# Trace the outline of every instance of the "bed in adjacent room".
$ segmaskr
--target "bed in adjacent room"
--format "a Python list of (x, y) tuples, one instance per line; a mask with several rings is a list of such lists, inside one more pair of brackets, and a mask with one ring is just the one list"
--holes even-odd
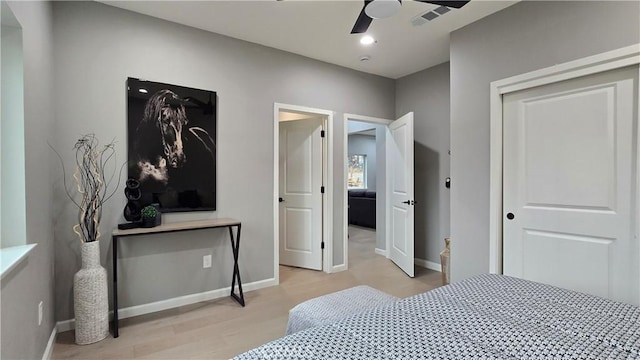
[(502, 359), (633, 359), (640, 358), (640, 307), (634, 306), (564, 289), (507, 276), (486, 274), (478, 276), (361, 313), (330, 324), (301, 331), (266, 344), (237, 356), (236, 359)]

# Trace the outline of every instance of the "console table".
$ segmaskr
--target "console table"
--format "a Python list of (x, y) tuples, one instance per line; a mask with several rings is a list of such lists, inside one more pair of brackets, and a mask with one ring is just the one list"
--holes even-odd
[[(238, 258), (241, 230), (241, 222), (237, 220), (228, 218), (222, 218), (220, 219), (213, 219), (184, 222), (169, 223), (150, 228), (138, 228), (122, 230), (117, 228), (112, 232), (113, 248), (112, 254), (113, 266), (112, 286), (113, 288), (113, 304), (114, 314), (113, 318), (114, 330), (113, 334), (114, 338), (118, 338), (118, 308), (117, 285), (117, 246), (119, 237), (128, 237), (153, 234), (173, 232), (224, 227), (228, 228), (231, 242), (234, 261), (231, 290), (230, 296), (237, 301), (243, 308), (245, 305), (239, 271)], [(236, 281), (238, 286), (238, 294), (236, 294), (235, 289)], [(234, 237), (233, 227), (236, 227), (236, 234)]]

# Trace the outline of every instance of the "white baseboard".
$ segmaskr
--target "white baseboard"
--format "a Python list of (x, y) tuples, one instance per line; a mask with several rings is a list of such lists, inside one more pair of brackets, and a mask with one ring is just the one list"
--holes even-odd
[(375, 248), (375, 254), (384, 256), (388, 258), (388, 251), (383, 249)]
[[(145, 304), (119, 309), (118, 313), (120, 319), (132, 317), (151, 313), (200, 302), (207, 301), (229, 296), (232, 287), (223, 288), (200, 293), (187, 295)], [(245, 293), (250, 291), (277, 285), (275, 278), (271, 278), (250, 283), (243, 284), (243, 292)], [(75, 319), (73, 319), (57, 322), (57, 332), (63, 332), (75, 329)], [(110, 318), (112, 318), (112, 312), (110, 312)]]
[(441, 270), (441, 264), (423, 259), (415, 258), (415, 265), (416, 265), (432, 270), (440, 272)]
[[(121, 319), (156, 312), (181, 306), (188, 305), (204, 301), (207, 301), (229, 296), (231, 290), (230, 286), (225, 288), (219, 289), (204, 292), (196, 294), (192, 294), (146, 304), (124, 308), (119, 310), (119, 318)], [(263, 288), (275, 285), (275, 279), (272, 278), (246, 284), (243, 284), (243, 291), (246, 292)]]
[(43, 360), (47, 360), (51, 359), (53, 349), (55, 341), (57, 334), (57, 328), (58, 327), (54, 326), (46, 347), (42, 358)]
[(331, 272), (331, 273), (335, 273), (347, 270), (347, 268), (346, 264), (340, 264), (342, 265), (337, 265), (332, 267)]
[(60, 321), (56, 323), (57, 332), (60, 333), (72, 330), (75, 328), (75, 319), (70, 319), (68, 320)]

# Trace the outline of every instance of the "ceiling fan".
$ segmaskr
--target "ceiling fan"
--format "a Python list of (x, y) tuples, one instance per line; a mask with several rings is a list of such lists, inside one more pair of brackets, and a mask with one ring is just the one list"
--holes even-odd
[[(370, 25), (373, 19), (385, 18), (394, 15), (401, 7), (401, 0), (364, 0), (364, 5), (350, 34), (357, 34), (366, 32)], [(413, 0), (416, 1), (454, 8), (460, 8), (467, 4), (470, 0), (464, 1), (442, 1), (420, 0)]]

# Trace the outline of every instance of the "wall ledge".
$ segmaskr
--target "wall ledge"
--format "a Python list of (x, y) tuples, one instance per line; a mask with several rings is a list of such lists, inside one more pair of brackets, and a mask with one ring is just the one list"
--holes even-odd
[(31, 251), (35, 248), (37, 244), (30, 244), (26, 245), (23, 245), (8, 247), (0, 249), (0, 274), (1, 274), (0, 278), (2, 279), (12, 271), (12, 270), (16, 268), (18, 264), (24, 260)]

